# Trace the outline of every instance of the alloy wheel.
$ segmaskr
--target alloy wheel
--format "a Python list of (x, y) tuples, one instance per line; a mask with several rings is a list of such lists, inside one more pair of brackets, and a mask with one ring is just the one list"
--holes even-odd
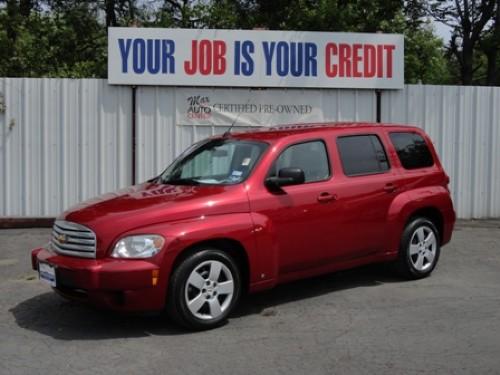
[(433, 230), (427, 226), (420, 226), (413, 233), (410, 241), (409, 250), (409, 255), (411, 263), (416, 270), (423, 272), (432, 267), (436, 255), (437, 247), (437, 240)]
[(233, 298), (234, 290), (234, 278), (229, 268), (222, 262), (215, 260), (210, 260), (201, 263), (195, 267), (188, 277), (185, 287), (185, 301), (188, 308), (193, 315), (198, 319), (207, 320), (215, 319), (222, 315), (230, 305)]

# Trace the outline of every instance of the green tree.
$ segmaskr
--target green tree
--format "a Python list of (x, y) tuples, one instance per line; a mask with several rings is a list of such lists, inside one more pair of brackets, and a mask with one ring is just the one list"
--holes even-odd
[(474, 83), (474, 74), (480, 66), (475, 65), (476, 60), (475, 55), (480, 44), (488, 23), (492, 21), (497, 0), (458, 0), (452, 1), (434, 0), (430, 2), (429, 11), (432, 16), (437, 20), (451, 27), (453, 31), (449, 45), (450, 50), (460, 67), (460, 75), (461, 81), (465, 86)]
[[(53, 77), (106, 77), (107, 47), (107, 26), (141, 25), (147, 27), (218, 28), (250, 29), (332, 31), (378, 32), (403, 33), (405, 37), (405, 72), (407, 83), (450, 83), (454, 76), (449, 71), (458, 60), (453, 54), (446, 58), (442, 41), (434, 35), (433, 29), (426, 19), (426, 2), (422, 0), (209, 0), (86, 0), (0, 0), (0, 62), (0, 76)], [(496, 40), (493, 32), (492, 40)]]
[(493, 15), (493, 20), (489, 25), (484, 33), (482, 38), (479, 42), (479, 48), (484, 55), (487, 61), (486, 76), (486, 84), (491, 86), (500, 85), (500, 32), (500, 0), (496, 0), (495, 8)]

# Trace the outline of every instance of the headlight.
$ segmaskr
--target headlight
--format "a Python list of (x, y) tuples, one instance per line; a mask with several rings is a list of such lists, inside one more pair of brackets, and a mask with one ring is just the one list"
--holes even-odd
[(165, 241), (163, 237), (159, 235), (137, 235), (121, 238), (116, 244), (111, 255), (113, 258), (148, 258), (157, 254), (162, 248)]

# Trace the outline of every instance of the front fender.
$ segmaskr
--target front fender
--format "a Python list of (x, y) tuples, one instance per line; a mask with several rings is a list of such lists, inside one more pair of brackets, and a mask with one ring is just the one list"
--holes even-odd
[(166, 239), (165, 249), (158, 255), (162, 270), (165, 274), (170, 275), (175, 259), (187, 249), (199, 243), (212, 240), (229, 239), (239, 242), (244, 248), (248, 258), (250, 283), (254, 283), (260, 279), (259, 269), (254, 266), (259, 264), (254, 235), (254, 226), (249, 213), (234, 213), (218, 215), (206, 216), (174, 222), (170, 222), (144, 227), (127, 234), (128, 235), (141, 232), (156, 233), (163, 235)]

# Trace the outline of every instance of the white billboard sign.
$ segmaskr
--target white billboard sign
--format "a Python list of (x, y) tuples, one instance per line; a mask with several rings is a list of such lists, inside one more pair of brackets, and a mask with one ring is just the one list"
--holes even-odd
[(202, 86), (248, 87), (279, 87), (401, 89), (404, 85), (404, 36), (397, 34), (384, 34), (241, 30), (171, 29), (163, 28), (109, 28), (108, 41), (108, 79), (110, 84), (137, 85)]

